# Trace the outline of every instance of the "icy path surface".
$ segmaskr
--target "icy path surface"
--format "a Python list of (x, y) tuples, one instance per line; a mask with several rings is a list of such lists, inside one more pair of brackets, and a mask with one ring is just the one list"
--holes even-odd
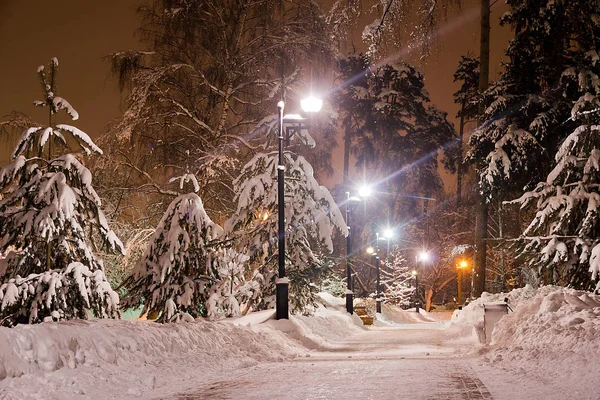
[(469, 355), (473, 342), (455, 340), (439, 323), (387, 328), (372, 328), (337, 344), (334, 349), (316, 351), (303, 358), (277, 363), (263, 363), (244, 369), (231, 371), (210, 382), (188, 388), (168, 397), (163, 396), (155, 397), (181, 400), (214, 399), (366, 399), (559, 399), (568, 398), (568, 394), (557, 388), (550, 382), (540, 382), (539, 378), (493, 369)]

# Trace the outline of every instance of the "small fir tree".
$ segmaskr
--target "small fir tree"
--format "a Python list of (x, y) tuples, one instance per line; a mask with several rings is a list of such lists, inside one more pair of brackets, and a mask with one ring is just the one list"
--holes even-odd
[[(222, 233), (222, 228), (213, 222), (207, 214), (199, 196), (194, 193), (187, 193), (178, 196), (171, 202), (161, 220), (143, 256), (131, 275), (125, 282), (128, 293), (126, 300), (127, 305), (137, 307), (143, 304), (143, 313), (148, 312), (149, 318), (158, 317), (158, 322), (170, 322), (191, 317), (206, 316), (208, 312), (207, 300), (214, 292), (213, 286), (219, 279), (218, 253), (216, 243)], [(194, 191), (198, 191), (198, 182), (192, 174), (186, 174), (181, 177), (173, 178), (170, 182), (179, 179), (181, 183), (180, 188), (188, 181), (193, 183)]]
[(109, 250), (123, 252), (123, 245), (109, 227), (102, 211), (100, 199), (92, 186), (90, 171), (72, 154), (55, 155), (61, 150), (68, 149), (65, 136), (71, 136), (86, 154), (102, 152), (85, 133), (71, 125), (55, 124), (55, 114), (63, 108), (75, 121), (79, 115), (68, 102), (56, 94), (56, 77), (58, 62), (55, 57), (50, 63), (48, 73), (42, 65), (38, 71), (44, 95), (44, 101), (36, 101), (34, 105), (49, 108), (49, 126), (34, 126), (24, 131), (13, 153), (13, 162), (0, 171), (0, 254), (8, 251), (1, 278), (4, 283), (0, 286), (0, 324), (10, 326), (20, 323), (36, 323), (48, 318), (59, 319), (88, 318), (90, 312), (99, 317), (119, 317), (118, 307), (119, 297), (111, 288), (105, 276), (102, 261), (94, 254), (101, 244)]
[(414, 297), (415, 288), (414, 285), (414, 277), (406, 259), (402, 251), (395, 250), (387, 257), (381, 270), (381, 282), (384, 287), (385, 302), (401, 306), (409, 306)]

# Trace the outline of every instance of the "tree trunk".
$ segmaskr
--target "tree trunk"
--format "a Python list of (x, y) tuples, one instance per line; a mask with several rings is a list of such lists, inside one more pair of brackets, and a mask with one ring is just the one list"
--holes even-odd
[[(476, 199), (476, 216), (475, 239), (475, 255), (474, 260), (476, 272), (474, 281), (474, 296), (479, 297), (485, 290), (487, 233), (488, 205), (485, 197), (478, 189)], [(480, 57), (479, 91), (482, 93), (488, 88), (489, 76), (490, 26), (490, 0), (481, 0)], [(483, 105), (480, 103), (480, 115), (483, 111)]]
[(464, 111), (466, 104), (466, 98), (462, 101), (461, 109), (461, 113), (459, 129), (459, 136), (458, 147), (459, 149), (457, 167), (457, 206), (461, 206), (462, 200), (462, 185), (463, 167), (462, 163), (463, 155), (462, 148), (463, 150), (464, 126), (465, 126), (464, 115)]
[(429, 312), (431, 308), (432, 300), (434, 293), (432, 288), (428, 288), (426, 291), (425, 296), (425, 311)]
[(349, 160), (350, 156), (351, 138), (351, 133), (349, 129), (347, 129), (344, 138), (344, 149), (343, 172), (343, 187), (345, 191), (349, 191), (348, 182), (349, 184)]

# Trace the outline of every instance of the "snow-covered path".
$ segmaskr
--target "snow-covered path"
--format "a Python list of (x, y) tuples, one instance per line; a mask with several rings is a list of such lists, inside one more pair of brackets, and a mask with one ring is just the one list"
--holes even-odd
[(508, 371), (496, 370), (468, 355), (472, 348), (469, 341), (457, 342), (447, 330), (441, 330), (441, 324), (419, 324), (419, 328), (413, 325), (390, 328), (374, 328), (351, 337), (347, 340), (338, 342), (336, 348), (331, 351), (315, 351), (308, 357), (277, 363), (262, 363), (249, 368), (231, 371), (210, 382), (188, 388), (168, 397), (156, 397), (182, 400), (213, 399), (392, 399), (562, 399), (569, 397), (549, 382), (545, 384), (523, 374), (518, 375)]

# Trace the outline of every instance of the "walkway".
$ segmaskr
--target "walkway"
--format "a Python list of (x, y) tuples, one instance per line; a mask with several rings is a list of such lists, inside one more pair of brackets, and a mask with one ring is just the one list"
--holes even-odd
[(473, 343), (468, 340), (457, 341), (448, 334), (439, 323), (389, 328), (372, 328), (338, 344), (338, 348), (333, 351), (318, 351), (305, 358), (286, 362), (261, 364), (218, 377), (212, 382), (184, 390), (169, 399), (179, 400), (266, 399), (374, 399), (435, 399), (446, 400), (479, 399), (511, 400), (542, 399), (562, 399), (566, 394), (557, 392), (550, 383), (540, 393), (540, 384), (529, 385), (527, 376), (494, 369), (471, 354)]

